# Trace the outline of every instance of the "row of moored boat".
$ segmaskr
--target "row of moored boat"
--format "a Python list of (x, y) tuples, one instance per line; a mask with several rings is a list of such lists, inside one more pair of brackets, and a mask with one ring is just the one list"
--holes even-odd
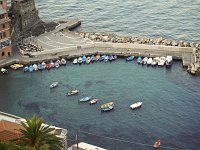
[(104, 62), (116, 60), (117, 58), (117, 56), (116, 55), (112, 55), (108, 54), (110, 55), (103, 54), (105, 55), (101, 55), (97, 54), (98, 55), (87, 56), (87, 57), (84, 55), (74, 59), (73, 62), (73, 64), (80, 64), (84, 63), (82, 64), (87, 63), (87, 64), (97, 61), (104, 61)]
[[(162, 66), (166, 65), (167, 66), (171, 66), (173, 62), (172, 56), (167, 56), (165, 57), (157, 57), (153, 58), (151, 57), (147, 58), (149, 57), (143, 57), (145, 58), (139, 57), (137, 58), (137, 62), (138, 64), (142, 64), (145, 65), (145, 64), (153, 66), (159, 65), (157, 66)], [(134, 56), (128, 56), (130, 57), (126, 58), (126, 61), (132, 61), (134, 58)]]

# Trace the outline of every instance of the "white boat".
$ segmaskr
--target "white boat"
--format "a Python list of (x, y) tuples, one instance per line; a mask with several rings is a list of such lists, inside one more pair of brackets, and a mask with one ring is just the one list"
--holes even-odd
[(81, 64), (82, 62), (82, 58), (80, 56), (78, 59), (78, 63)]
[(166, 62), (166, 67), (170, 67), (172, 65), (173, 61), (172, 56), (168, 56), (167, 55), (166, 60), (165, 64)]
[(73, 60), (73, 64), (77, 64), (78, 63), (78, 59), (77, 58)]
[(66, 65), (66, 61), (63, 57), (61, 60), (61, 64), (64, 65)]
[(58, 86), (58, 82), (55, 82), (51, 84), (50, 87), (50, 88), (54, 88)]
[(146, 57), (139, 63), (144, 64), (146, 64), (148, 60), (148, 57)]
[(44, 62), (42, 62), (42, 68), (45, 69), (46, 67), (46, 63)]
[(33, 70), (36, 71), (38, 70), (38, 65), (34, 64), (33, 65)]
[(151, 64), (153, 61), (154, 60), (150, 57), (147, 62), (147, 65), (151, 65)]
[(1, 68), (1, 72), (4, 74), (8, 74), (8, 72), (5, 68)]
[(90, 61), (90, 57), (89, 55), (86, 59), (86, 63), (89, 64), (91, 60)]
[(151, 64), (153, 66), (157, 65), (160, 58), (159, 57), (155, 57), (154, 59), (153, 57), (153, 60)]
[(164, 57), (160, 57), (159, 61), (158, 62), (158, 66), (164, 66), (165, 62), (166, 62), (166, 58)]
[(65, 95), (68, 96), (74, 95), (79, 93), (79, 90), (73, 90), (69, 92)]
[(88, 97), (83, 98), (78, 101), (82, 102), (85, 102), (91, 100), (92, 96), (88, 96)]
[(95, 104), (98, 102), (98, 99), (92, 99), (89, 103), (90, 105)]
[(131, 105), (130, 106), (131, 109), (135, 109), (141, 107), (142, 103), (143, 102), (137, 102), (135, 103), (134, 103)]

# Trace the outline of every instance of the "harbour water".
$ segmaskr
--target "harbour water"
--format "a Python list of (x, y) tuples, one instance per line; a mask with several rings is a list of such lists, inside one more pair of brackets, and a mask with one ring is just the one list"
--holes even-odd
[[(114, 62), (110, 63), (99, 62), (87, 65), (73, 65), (72, 62), (68, 62), (67, 66), (47, 71), (28, 73), (23, 73), (23, 70), (15, 71), (9, 70), (9, 75), (0, 75), (0, 110), (23, 117), (27, 117), (36, 114), (43, 117), (45, 121), (51, 124), (69, 129), (68, 139), (69, 144), (75, 143), (75, 132), (78, 127), (79, 131), (79, 140), (109, 149), (116, 150), (120, 149), (133, 150), (142, 150), (153, 149), (152, 145), (156, 139), (161, 138), (162, 146), (172, 148), (197, 150), (200, 145), (199, 143), (200, 133), (199, 128), (200, 124), (199, 111), (200, 103), (199, 99), (200, 95), (199, 90), (200, 79), (190, 75), (182, 69), (182, 63), (178, 61), (174, 63), (171, 69), (167, 69), (164, 67), (150, 67), (138, 65), (136, 61), (130, 62), (126, 62), (123, 58)], [(90, 95), (101, 100), (97, 104), (92, 106), (87, 103), (78, 103), (79, 99)], [(113, 100), (115, 104), (114, 110), (106, 113), (101, 113), (100, 109), (100, 105)], [(137, 110), (130, 110), (129, 105), (137, 101), (143, 101), (143, 106)], [(74, 88), (80, 89), (80, 93), (75, 96), (65, 96), (65, 93)], [(50, 90), (49, 85), (57, 80), (59, 83), (58, 87)], [(124, 141), (113, 140), (116, 139), (124, 139)], [(105, 138), (106, 137), (114, 138), (113, 139)]]
[[(75, 132), (78, 127), (79, 130), (79, 140), (112, 150), (148, 150), (153, 149), (153, 144), (156, 139), (161, 139), (162, 149), (177, 149), (198, 150), (200, 146), (199, 140), (200, 136), (199, 125), (200, 127), (200, 95), (199, 91), (200, 79), (190, 75), (183, 70), (181, 62), (175, 62), (170, 70), (163, 67), (154, 67), (141, 66), (134, 62), (125, 62), (125, 60), (118, 60), (111, 63), (96, 63), (88, 65), (72, 65), (72, 62), (68, 62), (67, 66), (47, 71), (28, 73), (23, 73), (22, 70), (16, 71), (9, 70), (9, 74), (5, 76), (0, 74), (0, 110), (5, 112), (24, 117), (29, 117), (34, 114), (44, 117), (45, 122), (68, 129), (69, 130), (68, 139), (69, 145), (75, 143)], [(154, 37), (162, 37), (171, 39), (188, 41), (199, 42), (200, 28), (200, 11), (199, 7), (200, 3), (198, 0), (186, 1), (177, 1), (173, 0), (169, 2), (163, 0), (141, 1), (135, 1), (127, 0), (126, 2), (119, 0), (113, 2), (102, 0), (98, 1), (92, 0), (91, 1), (63, 0), (58, 1), (54, 0), (35, 0), (41, 19), (48, 20), (73, 17), (78, 16), (82, 21), (82, 26), (77, 30), (93, 32), (104, 31), (117, 33), (115, 34)], [(91, 106), (87, 103), (78, 103), (79, 99), (90, 95), (101, 100), (95, 105)], [(100, 109), (100, 105), (113, 100), (115, 104), (114, 110), (106, 113), (101, 113)], [(66, 97), (64, 94), (73, 88), (77, 88), (81, 91), (77, 96)], [(143, 106), (137, 110), (130, 110), (129, 105), (137, 101), (143, 101)], [(59, 81), (58, 87), (50, 90), (49, 85), (55, 81)], [(120, 141), (115, 139), (124, 139)]]

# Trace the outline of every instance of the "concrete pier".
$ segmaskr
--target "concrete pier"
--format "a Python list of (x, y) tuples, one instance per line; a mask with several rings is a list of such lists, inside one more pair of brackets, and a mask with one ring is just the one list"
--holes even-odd
[[(174, 59), (182, 59), (183, 63), (183, 66), (188, 66), (193, 61), (192, 56), (193, 51), (192, 47), (167, 46), (159, 45), (133, 44), (135, 43), (123, 43), (101, 42), (95, 42), (88, 39), (83, 38), (79, 35), (69, 31), (65, 32), (59, 32), (66, 28), (66, 24), (59, 27), (54, 31), (47, 33), (41, 35), (37, 37), (31, 37), (31, 40), (27, 39), (23, 41), (26, 43), (31, 43), (38, 46), (38, 47), (42, 47), (43, 51), (33, 52), (26, 52), (20, 49), (20, 55), (15, 56), (6, 60), (0, 61), (0, 67), (7, 66), (13, 63), (24, 63), (24, 64), (36, 62), (46, 61), (52, 59), (58, 59), (62, 57), (69, 59), (75, 57), (82, 55), (87, 55), (96, 53), (105, 54), (113, 54), (121, 56), (128, 56), (132, 55), (137, 56), (147, 56), (151, 57), (172, 55)], [(28, 53), (30, 57), (24, 55)], [(77, 23), (79, 21), (74, 21)]]

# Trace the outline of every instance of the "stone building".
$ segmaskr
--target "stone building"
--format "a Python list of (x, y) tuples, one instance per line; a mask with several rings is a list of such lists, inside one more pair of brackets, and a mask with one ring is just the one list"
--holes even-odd
[(55, 29), (55, 27), (59, 24), (57, 24), (54, 22), (46, 23), (41, 20), (38, 14), (38, 10), (36, 9), (35, 2), (34, 0), (11, 0), (11, 10), (13, 15), (12, 24), (12, 41), (13, 45), (21, 41), (25, 38), (32, 36), (37, 36), (48, 31)]
[(0, 59), (2, 59), (12, 55), (11, 43), (10, 26), (10, 19), (8, 18), (7, 7), (7, 0), (0, 0)]
[(36, 9), (34, 0), (12, 0), (12, 9), (15, 19), (17, 26), (15, 26), (15, 30), (24, 31), (28, 29), (32, 26), (40, 21), (38, 14), (38, 11)]

